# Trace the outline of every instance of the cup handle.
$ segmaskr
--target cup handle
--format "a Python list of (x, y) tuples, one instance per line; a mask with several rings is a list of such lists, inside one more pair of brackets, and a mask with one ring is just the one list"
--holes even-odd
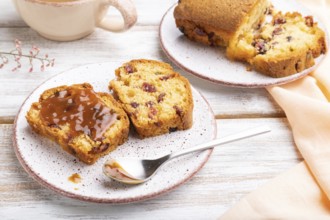
[(123, 25), (119, 22), (111, 21), (111, 19), (106, 17), (101, 20), (97, 26), (103, 29), (114, 32), (121, 32), (127, 30), (133, 26), (136, 23), (137, 19), (137, 14), (135, 6), (131, 0), (105, 0), (103, 4), (108, 7), (108, 6), (112, 6), (116, 8), (120, 12), (122, 16), (124, 21), (124, 25)]

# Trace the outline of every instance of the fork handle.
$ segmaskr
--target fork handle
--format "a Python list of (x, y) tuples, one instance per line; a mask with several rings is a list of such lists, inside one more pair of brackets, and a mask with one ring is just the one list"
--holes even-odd
[(254, 136), (266, 133), (271, 131), (269, 127), (267, 126), (262, 126), (242, 131), (238, 133), (227, 136), (223, 138), (218, 139), (192, 147), (185, 149), (181, 151), (172, 153), (173, 154), (168, 155), (168, 158), (171, 159), (187, 154), (192, 152), (205, 150), (207, 149), (216, 147), (221, 145), (240, 140)]

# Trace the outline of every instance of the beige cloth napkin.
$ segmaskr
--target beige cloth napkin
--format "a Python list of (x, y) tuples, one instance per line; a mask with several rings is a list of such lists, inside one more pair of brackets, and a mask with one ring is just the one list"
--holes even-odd
[[(330, 53), (314, 73), (295, 82), (284, 85), (266, 88), (285, 112), (291, 126), (295, 142), (305, 161), (297, 165), (293, 168), (264, 185), (244, 198), (222, 216), (220, 219), (330, 219), (330, 101)], [(316, 14), (327, 25), (327, 29), (330, 30), (330, 0), (301, 0), (299, 1)]]

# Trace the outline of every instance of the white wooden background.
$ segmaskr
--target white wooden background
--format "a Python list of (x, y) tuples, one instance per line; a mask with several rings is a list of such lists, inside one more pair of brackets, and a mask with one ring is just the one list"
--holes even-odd
[(123, 205), (111, 205), (87, 203), (63, 197), (41, 186), (27, 175), (17, 160), (12, 148), (13, 120), (21, 104), (31, 91), (43, 81), (60, 72), (82, 65), (111, 61), (126, 61), (136, 58), (150, 58), (170, 62), (160, 48), (158, 36), (158, 27), (161, 17), (168, 8), (176, 2), (175, 0), (134, 0), (138, 11), (139, 19), (137, 25), (127, 32), (119, 34), (111, 33), (101, 30), (97, 30), (91, 35), (81, 41), (59, 43), (43, 39), (23, 22), (17, 14), (10, 0), (0, 0), (0, 50), (7, 51), (13, 48), (15, 39), (20, 39), (23, 43), (23, 48), (27, 50), (33, 43), (41, 47), (41, 53), (48, 53), (52, 57), (56, 58), (56, 66), (43, 72), (27, 73), (28, 67), (24, 68), (18, 72), (12, 72), (10, 65), (0, 70), (0, 215), (0, 219), (30, 219), (34, 218), (43, 219), (216, 219), (239, 200), (265, 182), (291, 167), (302, 159), (293, 142), (289, 125), (282, 110), (264, 89), (247, 89), (223, 87), (197, 78), (181, 71), (190, 81), (207, 99), (216, 115), (218, 127), (218, 138), (243, 129), (265, 124), (271, 126), (272, 132), (258, 137), (224, 146), (215, 150), (205, 167), (187, 183), (161, 197), (138, 203)]

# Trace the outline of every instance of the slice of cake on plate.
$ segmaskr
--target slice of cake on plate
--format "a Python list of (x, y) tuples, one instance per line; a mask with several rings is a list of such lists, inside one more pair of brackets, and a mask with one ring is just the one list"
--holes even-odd
[(178, 73), (174, 71), (170, 65), (162, 62), (151, 60), (133, 60), (124, 64), (115, 71), (117, 79), (111, 81), (109, 87), (114, 93), (114, 95), (119, 101), (128, 115), (135, 129), (141, 138), (154, 136), (178, 130), (185, 130), (192, 126), (193, 103), (192, 94), (189, 81)]
[(38, 102), (33, 103), (26, 116), (27, 121), (34, 131), (51, 139), (60, 144), (65, 151), (73, 155), (86, 164), (93, 164), (102, 156), (107, 154), (118, 146), (126, 141), (128, 137), (129, 127), (129, 120), (126, 114), (119, 104), (110, 94), (94, 92), (92, 86), (87, 83), (82, 84), (77, 84), (69, 86), (62, 86), (46, 90), (42, 93)]

